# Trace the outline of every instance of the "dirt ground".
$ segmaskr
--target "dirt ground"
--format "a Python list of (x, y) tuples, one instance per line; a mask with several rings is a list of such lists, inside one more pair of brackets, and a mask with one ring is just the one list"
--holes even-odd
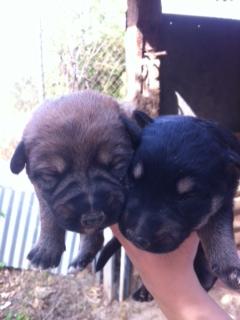
[[(56, 320), (60, 319), (75, 320), (161, 320), (165, 319), (155, 302), (141, 303), (134, 301), (130, 298), (121, 303), (114, 301), (109, 303), (104, 296), (101, 286), (96, 284), (95, 277), (87, 271), (65, 276), (54, 275), (44, 271), (34, 270), (25, 271), (6, 269), (0, 269), (0, 319), (7, 320)], [(234, 320), (240, 320), (240, 294), (229, 290), (219, 283), (209, 294), (229, 313)]]

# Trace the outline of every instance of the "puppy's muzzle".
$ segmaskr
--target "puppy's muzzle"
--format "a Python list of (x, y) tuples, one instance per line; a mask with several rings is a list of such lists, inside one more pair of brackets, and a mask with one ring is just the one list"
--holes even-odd
[(134, 233), (131, 229), (127, 229), (126, 232), (126, 237), (138, 247), (142, 249), (146, 249), (145, 250), (149, 248), (150, 246), (150, 242), (142, 237), (139, 236)]
[(102, 212), (96, 212), (87, 214), (83, 214), (81, 218), (81, 223), (84, 227), (89, 228), (97, 227), (101, 226), (105, 219), (105, 215), (104, 212), (100, 211)]

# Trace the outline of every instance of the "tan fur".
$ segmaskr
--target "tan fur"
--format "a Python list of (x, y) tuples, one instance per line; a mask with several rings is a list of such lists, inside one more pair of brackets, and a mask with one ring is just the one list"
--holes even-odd
[(194, 182), (192, 178), (190, 177), (185, 177), (178, 181), (177, 186), (177, 190), (179, 193), (180, 194), (186, 193), (192, 190), (193, 186), (194, 186)]
[(143, 174), (144, 171), (142, 163), (138, 162), (140, 163), (137, 163), (135, 167), (133, 169), (133, 176), (136, 178), (134, 179), (139, 179)]
[(207, 224), (208, 220), (220, 209), (222, 205), (223, 199), (221, 196), (216, 196), (212, 199), (211, 206), (211, 207), (208, 214), (206, 218), (202, 220), (200, 224), (199, 224), (197, 228), (199, 229), (200, 228), (206, 224)]

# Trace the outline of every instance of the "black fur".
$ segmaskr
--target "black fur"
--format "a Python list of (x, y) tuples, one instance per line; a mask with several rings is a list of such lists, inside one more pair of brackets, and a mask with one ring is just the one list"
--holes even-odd
[(16, 174), (20, 173), (24, 168), (26, 163), (26, 158), (24, 142), (22, 141), (21, 141), (16, 148), (11, 160), (10, 164), (10, 168), (13, 173)]
[[(142, 130), (141, 142), (135, 153), (131, 166), (131, 185), (126, 206), (119, 225), (122, 233), (139, 248), (156, 253), (162, 253), (171, 251), (177, 248), (194, 230), (198, 231), (211, 270), (231, 287), (240, 289), (240, 265), (233, 239), (232, 225), (233, 221), (233, 200), (239, 177), (240, 146), (237, 140), (230, 132), (211, 122), (192, 117), (178, 116), (168, 116), (159, 118)], [(133, 172), (138, 165), (141, 169), (136, 176)]]
[[(174, 250), (194, 231), (198, 232), (201, 242), (195, 261), (195, 269), (201, 283), (206, 290), (210, 289), (217, 277), (221, 278), (228, 286), (234, 289), (240, 289), (240, 264), (233, 236), (233, 199), (239, 179), (240, 144), (232, 133), (213, 122), (191, 117), (179, 116), (167, 116), (158, 118), (152, 123), (146, 118), (147, 127), (137, 137), (141, 144), (136, 145), (136, 151), (131, 164), (130, 175), (130, 188), (127, 203), (119, 224), (121, 232), (138, 247), (144, 250), (155, 253), (164, 253)], [(109, 252), (102, 250), (101, 265), (112, 252), (108, 247)], [(137, 141), (135, 128), (133, 132), (134, 141)], [(130, 134), (133, 126), (129, 126), (128, 130)], [(142, 116), (140, 126), (143, 125)]]
[(98, 259), (95, 267), (95, 271), (97, 272), (103, 269), (103, 268), (112, 255), (114, 254), (120, 249), (121, 245), (119, 241), (114, 237), (103, 247), (103, 248)]

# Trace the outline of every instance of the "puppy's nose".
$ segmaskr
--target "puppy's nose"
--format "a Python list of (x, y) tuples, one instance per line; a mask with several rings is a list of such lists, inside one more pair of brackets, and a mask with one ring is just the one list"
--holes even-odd
[(104, 212), (100, 211), (102, 212), (88, 213), (90, 214), (83, 214), (81, 218), (81, 224), (85, 227), (89, 228), (93, 227), (97, 227), (101, 225), (105, 219), (105, 215)]
[(150, 242), (142, 237), (139, 236), (135, 234), (134, 233), (131, 229), (127, 229), (126, 231), (126, 235), (128, 239), (134, 243), (137, 247), (144, 249), (148, 249), (150, 246)]

